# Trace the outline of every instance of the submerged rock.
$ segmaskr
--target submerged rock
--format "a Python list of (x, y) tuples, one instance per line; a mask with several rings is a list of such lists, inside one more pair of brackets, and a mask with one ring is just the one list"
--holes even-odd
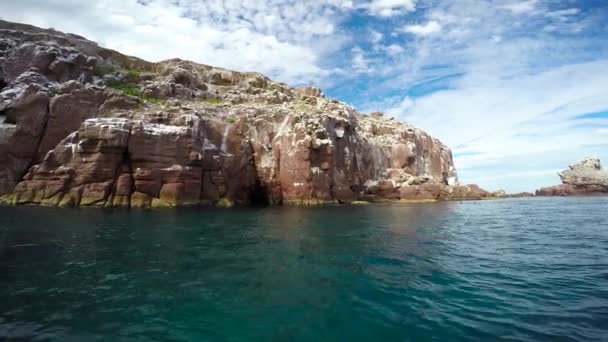
[(601, 164), (599, 159), (587, 158), (570, 166), (565, 170), (558, 174), (561, 178), (562, 184), (554, 186), (542, 188), (536, 191), (536, 195), (541, 196), (560, 196), (579, 195), (602, 194), (608, 194), (608, 171), (602, 169)]
[(450, 149), (424, 131), (380, 114), (365, 115), (346, 104), (326, 97), (320, 89), (313, 87), (292, 88), (255, 73), (238, 72), (176, 59), (157, 63), (151, 63), (102, 48), (79, 36), (0, 21), (0, 173), (0, 201), (13, 204), (33, 204), (57, 206), (130, 207), (168, 207), (210, 204), (226, 207), (251, 204), (291, 204), (306, 205), (393, 200), (477, 199), (495, 196), (474, 185), (461, 185), (458, 180)]

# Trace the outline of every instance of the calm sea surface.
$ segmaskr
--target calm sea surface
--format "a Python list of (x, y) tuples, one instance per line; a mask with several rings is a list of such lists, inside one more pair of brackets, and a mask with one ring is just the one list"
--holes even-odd
[(587, 198), (533, 198), (475, 202), (311, 208), (280, 208), (209, 210), (144, 211), (64, 210), (32, 207), (0, 208), (0, 340), (105, 341), (562, 341), (608, 341), (608, 197)]

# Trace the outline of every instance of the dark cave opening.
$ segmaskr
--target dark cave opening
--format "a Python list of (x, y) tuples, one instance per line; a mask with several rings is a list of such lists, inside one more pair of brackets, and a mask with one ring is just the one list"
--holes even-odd
[(0, 111), (0, 124), (4, 124), (2, 123), (9, 124), (16, 124), (15, 119), (14, 117), (8, 115), (7, 111)]
[(12, 111), (12, 113), (7, 110), (1, 110), (0, 113), (0, 124), (2, 123), (7, 124), (16, 125), (16, 117), (14, 111)]
[(0, 91), (4, 89), (4, 88), (8, 86), (8, 83), (5, 82), (4, 79), (0, 78)]
[(266, 186), (262, 186), (258, 181), (255, 185), (250, 191), (249, 196), (249, 201), (252, 206), (268, 206), (270, 203), (268, 196), (268, 190)]

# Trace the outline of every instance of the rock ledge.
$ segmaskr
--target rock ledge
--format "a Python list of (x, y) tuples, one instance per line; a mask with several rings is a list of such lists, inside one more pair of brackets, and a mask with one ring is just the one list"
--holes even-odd
[(560, 196), (583, 195), (595, 195), (608, 194), (608, 171), (602, 169), (601, 164), (599, 159), (588, 158), (569, 166), (570, 167), (558, 174), (561, 178), (562, 184), (554, 186), (542, 188), (536, 191), (536, 196)]

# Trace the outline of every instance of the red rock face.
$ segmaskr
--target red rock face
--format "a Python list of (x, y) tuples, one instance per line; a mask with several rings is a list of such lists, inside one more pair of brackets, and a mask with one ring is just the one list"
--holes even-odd
[[(448, 149), (423, 133), (411, 135), (423, 140), (407, 140), (383, 147), (365, 140), (356, 129), (357, 121), (352, 120), (348, 112), (297, 123), (294, 116), (257, 118), (245, 115), (233, 123), (223, 123), (217, 120), (203, 120), (194, 113), (157, 113), (143, 115), (144, 120), (121, 118), (98, 118), (85, 120), (78, 130), (59, 143), (57, 147), (47, 153), (42, 163), (32, 167), (15, 189), (11, 200), (15, 204), (26, 204), (131, 207), (167, 207), (222, 203), (251, 204), (295, 204), (306, 205), (337, 202), (346, 203), (358, 200), (432, 200), (454, 198), (484, 198), (490, 195), (476, 186), (447, 186), (445, 170), (454, 170)], [(431, 170), (420, 177), (409, 173), (416, 169)], [(423, 155), (433, 156), (434, 151), (448, 151), (428, 160)]]
[(8, 99), (0, 103), (0, 112), (4, 117), (5, 122), (0, 124), (0, 194), (11, 190), (21, 178), (36, 155), (39, 142), (43, 134), (48, 114), (48, 107), (49, 97), (44, 88), (36, 84), (22, 85), (17, 91), (5, 95)]
[(177, 117), (172, 122), (170, 117), (163, 117), (164, 123), (152, 123), (138, 122), (133, 125), (126, 157), (133, 171), (134, 185), (134, 191), (138, 193), (138, 198), (143, 198), (142, 203), (131, 203), (135, 206), (175, 206), (199, 204), (202, 178), (202, 144), (199, 118), (195, 116), (184, 115)]
[[(154, 64), (102, 49), (85, 40), (51, 31), (38, 30), (36, 34), (9, 35), (10, 50), (2, 51), (8, 58), (0, 60), (0, 78), (5, 86), (0, 93), (0, 201), (16, 204), (35, 204), (56, 206), (131, 207), (170, 207), (209, 204), (222, 206), (260, 204), (296, 204), (347, 203), (359, 200), (431, 200), (455, 198), (483, 198), (491, 195), (478, 187), (459, 185), (450, 149), (426, 132), (378, 113), (368, 116), (358, 113), (350, 106), (325, 97), (320, 89), (312, 87), (292, 88), (255, 73), (243, 73), (177, 60)], [(40, 32), (55, 36), (54, 40), (64, 45), (54, 56), (49, 42), (37, 40)], [(108, 88), (109, 84), (120, 84), (140, 97), (129, 96)], [(109, 67), (112, 71), (99, 76), (97, 66)], [(12, 30), (29, 28), (9, 25)]]
[(93, 122), (88, 120), (82, 125), (80, 130), (70, 135), (59, 144), (56, 149), (49, 151), (42, 163), (32, 167), (15, 189), (13, 199), (15, 204), (71, 205), (94, 206), (103, 206), (111, 191), (117, 171), (123, 160), (123, 154), (126, 149), (130, 130), (130, 123), (123, 119), (100, 119)]
[(49, 104), (49, 113), (43, 137), (38, 147), (37, 161), (40, 162), (48, 151), (54, 148), (60, 141), (71, 133), (78, 130), (82, 122), (89, 118), (93, 118), (97, 116), (100, 107), (103, 103), (105, 99), (104, 91), (97, 89), (86, 88), (74, 81), (74, 83), (67, 84), (73, 87), (70, 92), (63, 93), (52, 98)]

